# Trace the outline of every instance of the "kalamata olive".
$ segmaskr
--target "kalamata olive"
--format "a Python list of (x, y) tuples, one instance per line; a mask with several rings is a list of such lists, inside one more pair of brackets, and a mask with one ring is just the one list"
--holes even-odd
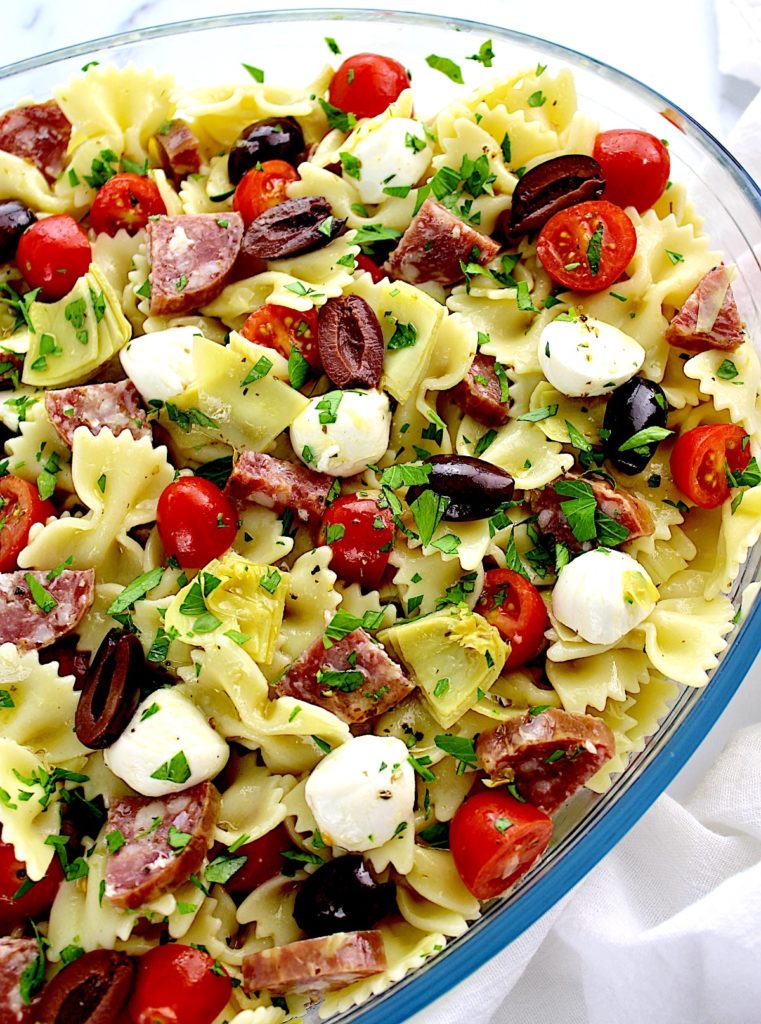
[(304, 253), (323, 247), (339, 235), (345, 224), (345, 220), (336, 218), (328, 201), (323, 196), (308, 196), (284, 201), (260, 214), (247, 228), (242, 241), (241, 252), (246, 258), (257, 257), (266, 260)]
[(75, 716), (75, 732), (81, 743), (90, 748), (99, 749), (110, 746), (123, 732), (138, 706), (141, 685), (147, 673), (142, 646), (135, 634), (113, 628), (103, 640), (85, 677)]
[(662, 388), (655, 382), (636, 376), (612, 392), (608, 400), (604, 417), (603, 427), (605, 432), (604, 448), (607, 456), (618, 470), (630, 475), (642, 472), (654, 454), (658, 442), (652, 442), (621, 452), (620, 447), (637, 433), (649, 427), (665, 427), (667, 421), (668, 403)]
[(294, 918), (301, 929), (310, 937), (318, 937), (340, 932), (360, 931), (373, 928), (379, 920), (396, 909), (395, 886), (391, 883), (379, 883), (372, 876), (360, 855), (346, 855), (326, 863), (303, 882), (296, 897), (294, 908)]
[(319, 312), (318, 331), (319, 355), (326, 373), (336, 386), (343, 389), (350, 387), (377, 388), (382, 375), (384, 352), (384, 338), (378, 318), (370, 305), (358, 295), (349, 295), (328, 299)]
[(99, 949), (85, 953), (60, 971), (49, 983), (43, 991), (39, 1006), (34, 1012), (34, 1020), (40, 1024), (112, 1024), (130, 995), (135, 972), (133, 962), (125, 953), (104, 949)]
[(305, 146), (303, 132), (297, 121), (292, 117), (282, 117), (263, 120), (251, 124), (244, 128), (230, 150), (228, 162), (228, 175), (232, 184), (238, 184), (246, 172), (260, 163), (272, 160), (281, 160), (296, 166), (304, 152)]
[[(427, 486), (438, 494), (451, 499), (443, 518), (450, 521), (469, 521), (484, 518), (494, 514), (501, 504), (513, 498), (514, 480), (506, 471), (476, 457), (453, 455), (438, 455), (426, 460), (433, 466)], [(413, 486), (407, 492), (407, 502), (411, 504), (423, 491), (423, 486)]]
[(523, 175), (513, 193), (511, 210), (503, 212), (500, 223), (503, 234), (511, 239), (539, 229), (557, 212), (572, 205), (598, 198), (603, 194), (605, 187), (600, 166), (592, 157), (579, 154), (570, 154), (542, 162)]
[(16, 200), (7, 200), (0, 202), (0, 261), (4, 262), (13, 258), (15, 255), (19, 239), (25, 230), (37, 221), (35, 214), (21, 202)]

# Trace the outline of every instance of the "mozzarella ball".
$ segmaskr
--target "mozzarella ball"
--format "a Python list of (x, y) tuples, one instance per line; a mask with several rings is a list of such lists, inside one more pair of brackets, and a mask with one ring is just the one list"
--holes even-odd
[[(363, 202), (373, 204), (382, 202), (387, 196), (383, 190), (387, 187), (413, 186), (424, 176), (432, 157), (432, 150), (422, 124), (414, 119), (392, 117), (356, 141), (350, 153), (361, 162), (355, 173), (360, 177), (348, 174), (345, 166), (344, 173), (355, 185)], [(412, 146), (408, 144), (408, 137), (417, 143)]]
[(173, 688), (163, 688), (149, 695), (140, 705), (126, 729), (113, 745), (104, 752), (104, 761), (111, 771), (140, 794), (150, 797), (162, 796), (179, 791), (216, 776), (226, 764), (229, 754), (228, 744), (211, 727), (203, 714), (189, 699)]
[(192, 356), (193, 340), (200, 335), (198, 329), (192, 326), (181, 326), (151, 333), (133, 339), (121, 350), (120, 359), (125, 372), (146, 402), (153, 400), (166, 401), (178, 395), (195, 380)]
[(598, 549), (582, 554), (562, 568), (552, 593), (552, 607), (555, 617), (589, 643), (606, 645), (615, 643), (646, 618), (653, 610), (659, 598), (658, 592), (647, 572), (636, 560), (626, 553), (605, 549)]
[(307, 407), (293, 420), (290, 430), (291, 443), (297, 455), (305, 465), (319, 472), (339, 477), (347, 477), (361, 472), (381, 458), (388, 448), (391, 423), (391, 415), (388, 396), (376, 390), (364, 391), (335, 391), (312, 399)]
[(580, 316), (572, 320), (554, 320), (542, 330), (539, 342), (539, 361), (545, 377), (557, 390), (569, 397), (588, 397), (606, 394), (633, 377), (641, 367), (645, 358), (645, 351), (639, 343), (616, 327), (588, 317)]
[(405, 744), (397, 738), (363, 735), (352, 739), (333, 750), (313, 770), (306, 783), (305, 796), (325, 842), (353, 852), (361, 852), (379, 847), (392, 838), (403, 823), (409, 828), (415, 796), (415, 776)]

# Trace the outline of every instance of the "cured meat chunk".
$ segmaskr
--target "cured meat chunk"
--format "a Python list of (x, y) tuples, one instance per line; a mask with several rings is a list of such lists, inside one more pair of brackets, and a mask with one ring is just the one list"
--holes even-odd
[(548, 814), (552, 814), (615, 754), (615, 739), (607, 725), (599, 718), (551, 708), (534, 716), (530, 714), (501, 723), (494, 729), (482, 732), (477, 742), (476, 751), (479, 766), (492, 777), (514, 782), (519, 792), (527, 801)]
[(330, 490), (334, 483), (334, 478), (265, 454), (244, 449), (227, 483), (226, 493), (236, 503), (253, 502), (275, 510), (279, 515), (288, 508), (293, 510), (302, 522), (318, 522), (324, 514)]
[(66, 444), (71, 448), (75, 429), (84, 425), (94, 436), (107, 426), (115, 436), (127, 430), (137, 439), (151, 436), (151, 430), (142, 407), (139, 393), (131, 381), (126, 380), (116, 383), (93, 384), (46, 392), (45, 405), (48, 415), (56, 430)]
[(11, 642), (22, 650), (46, 647), (76, 628), (93, 601), (95, 590), (95, 570), (65, 570), (52, 580), (45, 571), (0, 573), (0, 643)]
[(318, 638), (286, 671), (277, 683), (276, 690), (278, 696), (290, 696), (327, 709), (345, 722), (351, 724), (363, 722), (390, 709), (412, 692), (414, 684), (407, 679), (398, 664), (389, 658), (383, 647), (375, 643), (363, 629), (358, 628), (325, 649), (322, 636)]
[(433, 199), (428, 198), (405, 231), (397, 247), (390, 255), (384, 267), (389, 275), (416, 285), (430, 280), (446, 286), (464, 278), (459, 262), (477, 262), (484, 266), (496, 256), (500, 248), (498, 243), (477, 231)]
[(36, 958), (38, 954), (37, 942), (30, 938), (18, 938), (2, 937), (0, 941), (0, 1020), (5, 1024), (32, 1024), (38, 999), (33, 999), (30, 1005), (24, 1002), (21, 994), (20, 983), (23, 972)]
[(496, 357), (477, 353), (465, 377), (450, 393), (452, 398), (465, 413), (484, 425), (498, 427), (507, 422), (509, 415), (509, 401), (502, 401), (502, 385), (495, 369)]
[(71, 126), (57, 102), (52, 101), (42, 104), (35, 104), (11, 109), (0, 117), (0, 149), (32, 162), (51, 183), (58, 177), (64, 168), (71, 131)]
[(243, 957), (243, 989), (248, 993), (265, 989), (272, 995), (283, 995), (295, 992), (318, 995), (331, 990), (341, 988), (365, 977), (382, 972), (388, 965), (381, 931), (376, 930), (351, 932), (340, 932), (329, 936), (304, 940), (265, 950)]
[(160, 129), (155, 137), (163, 165), (169, 174), (176, 180), (180, 180), (190, 174), (199, 172), (202, 161), (198, 140), (185, 122), (179, 118), (169, 122)]
[(222, 215), (208, 214), (165, 216), (148, 223), (147, 228), (151, 266), (150, 276), (151, 296), (150, 315), (183, 315), (195, 310), (213, 300), (224, 288), (239, 252), (243, 235), (243, 221), (238, 213), (226, 212)]
[(116, 833), (125, 841), (108, 859), (105, 894), (114, 905), (128, 909), (134, 909), (163, 894), (173, 892), (188, 880), (200, 867), (211, 843), (220, 805), (220, 795), (210, 782), (203, 782), (174, 794), (159, 798), (123, 797), (114, 801), (109, 809), (105, 835)]
[(669, 325), (666, 332), (666, 340), (677, 347), (698, 352), (712, 348), (722, 350), (731, 351), (739, 347), (745, 340), (742, 324), (731, 288), (729, 271), (723, 264), (709, 271), (701, 280)]

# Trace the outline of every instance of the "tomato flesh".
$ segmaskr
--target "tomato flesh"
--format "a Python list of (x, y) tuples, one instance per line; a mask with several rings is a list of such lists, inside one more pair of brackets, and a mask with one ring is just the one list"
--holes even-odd
[(373, 117), (383, 112), (406, 89), (410, 88), (410, 79), (403, 65), (391, 58), (372, 53), (360, 53), (347, 58), (336, 71), (329, 88), (329, 102), (343, 112), (349, 112), (360, 118)]
[(718, 508), (730, 497), (730, 487), (726, 474), (727, 467), (732, 474), (741, 473), (750, 463), (751, 454), (746, 431), (737, 424), (710, 424), (696, 427), (686, 432), (677, 439), (670, 457), (670, 466), (674, 481), (682, 493), (697, 506), (706, 509)]
[(183, 944), (168, 944), (155, 947), (140, 957), (134, 991), (128, 1005), (128, 1012), (133, 1024), (211, 1024), (228, 1002), (232, 989), (231, 980), (209, 955), (201, 950)]
[(329, 544), (332, 550), (331, 567), (343, 580), (373, 589), (379, 586), (388, 563), (394, 539), (394, 527), (392, 515), (388, 508), (380, 508), (375, 497), (369, 496), (348, 495), (335, 500), (324, 515), (320, 535), (320, 543)]
[(630, 262), (636, 250), (637, 238), (633, 223), (622, 209), (610, 202), (599, 200), (578, 204), (558, 212), (544, 225), (537, 239), (537, 256), (550, 277), (569, 288), (577, 291), (594, 292), (608, 288), (620, 277)]
[(271, 160), (247, 171), (237, 186), (233, 199), (233, 209), (242, 215), (246, 227), (268, 209), (277, 205), (287, 199), (287, 185), (300, 179), (297, 171), (287, 162), (280, 160)]
[(322, 368), (318, 342), (318, 317), (316, 309), (301, 312), (276, 304), (266, 304), (249, 315), (239, 332), (247, 339), (255, 343), (276, 350), (288, 360), (292, 348), (296, 348), (314, 371), (320, 372)]
[(199, 569), (213, 559), (221, 556), (233, 544), (237, 531), (237, 514), (231, 503), (219, 488), (210, 481), (200, 477), (182, 477), (167, 486), (159, 498), (157, 509), (157, 525), (160, 538), (167, 555), (176, 559), (182, 568)]
[(364, 271), (370, 274), (373, 283), (378, 283), (384, 279), (387, 275), (374, 261), (364, 254), (361, 253), (355, 257), (356, 267), (357, 270)]
[(232, 877), (226, 885), (227, 891), (232, 894), (246, 895), (263, 883), (279, 874), (283, 865), (282, 853), (292, 848), (292, 843), (285, 826), (281, 824), (259, 838), (238, 848), (235, 852), (235, 857), (246, 856), (246, 863)]
[(64, 877), (58, 856), (54, 856), (43, 878), (36, 882), (22, 895), (15, 899), (13, 898), (28, 880), (24, 862), (17, 859), (12, 845), (4, 842), (0, 838), (0, 934), (6, 934), (27, 921), (48, 912)]
[(150, 216), (166, 214), (166, 207), (156, 184), (146, 177), (132, 173), (120, 173), (108, 180), (98, 191), (90, 211), (90, 223), (95, 231), (113, 236), (122, 228), (132, 235), (147, 225)]
[(41, 298), (53, 302), (67, 295), (78, 279), (88, 271), (91, 261), (91, 248), (87, 235), (75, 219), (69, 215), (55, 215), (36, 222), (22, 235), (17, 248), (16, 261), (21, 272), (31, 288), (41, 288)]
[(670, 175), (670, 157), (666, 146), (652, 134), (636, 129), (618, 129), (603, 132), (597, 135), (594, 146), (593, 155), (600, 165), (606, 184), (605, 199), (621, 207), (632, 206), (643, 213), (658, 200), (665, 190)]
[(552, 822), (548, 815), (527, 803), (522, 803), (501, 789), (475, 793), (458, 808), (450, 827), (450, 846), (456, 868), (468, 890), (478, 899), (486, 900), (500, 895), (515, 884), (533, 865), (545, 850), (552, 836)]
[(0, 572), (9, 572), (16, 568), (18, 555), (27, 543), (30, 529), (33, 524), (45, 521), (48, 517), (57, 514), (51, 501), (41, 499), (36, 486), (18, 477), (12, 475), (0, 478)]
[(546, 607), (537, 588), (520, 574), (509, 569), (493, 569), (485, 572), (483, 589), (475, 608), (478, 613), (482, 615), (499, 630), (500, 634), (512, 647), (505, 665), (506, 669), (514, 669), (533, 659), (541, 651), (545, 639), (544, 634), (549, 624)]

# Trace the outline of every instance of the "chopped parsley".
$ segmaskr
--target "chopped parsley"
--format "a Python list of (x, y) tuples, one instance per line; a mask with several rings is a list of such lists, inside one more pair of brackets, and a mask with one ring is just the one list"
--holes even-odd
[(492, 40), (488, 39), (480, 46), (478, 53), (465, 58), (482, 64), (487, 68), (491, 68), (495, 56), (492, 44)]
[(181, 784), (187, 781), (190, 777), (191, 773), (189, 765), (184, 751), (180, 750), (170, 759), (159, 766), (150, 776), (151, 778), (162, 781), (170, 781), (177, 784)]
[(433, 69), (440, 72), (457, 84), (464, 84), (461, 68), (451, 59), (433, 54), (426, 57), (426, 64)]

